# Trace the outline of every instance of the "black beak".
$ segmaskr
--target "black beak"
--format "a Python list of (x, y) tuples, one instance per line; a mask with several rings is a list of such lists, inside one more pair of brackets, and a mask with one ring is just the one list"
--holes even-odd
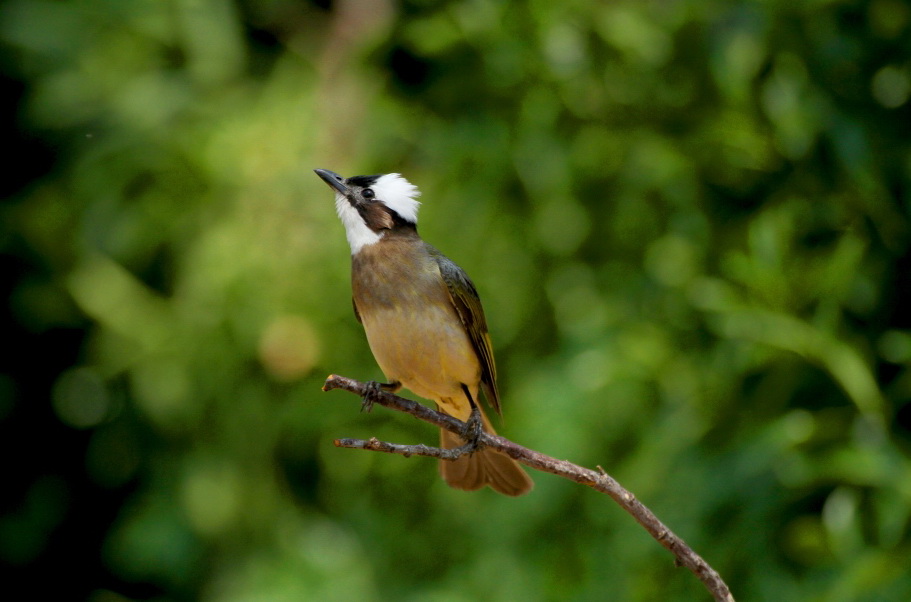
[(324, 169), (315, 169), (314, 172), (322, 179), (342, 195), (348, 195), (349, 190), (345, 183), (345, 179), (337, 173)]

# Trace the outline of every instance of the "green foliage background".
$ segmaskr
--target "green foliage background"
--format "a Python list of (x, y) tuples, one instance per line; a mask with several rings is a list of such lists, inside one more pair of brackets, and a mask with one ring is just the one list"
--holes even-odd
[(903, 0), (768, 2), (686, 0), (593, 2), (192, 0), (7, 0), (0, 7), (8, 153), (0, 236), (6, 298), (0, 412), (4, 472), (0, 548), (8, 588), (88, 600), (707, 600), (702, 585), (607, 498), (577, 485), (537, 473), (534, 493), (518, 499), (447, 489), (430, 461), (335, 449), (335, 436), (374, 436), (398, 442), (436, 441), (428, 426), (381, 409), (365, 416), (352, 396), (318, 390), (330, 371), (366, 380), (381, 377), (350, 308), (349, 252), (327, 188), (310, 170), (323, 166), (345, 175), (399, 171), (422, 189), (421, 234), (468, 270), (480, 290), (492, 329), (504, 398), (503, 434), (546, 453), (610, 471), (712, 564), (742, 600), (911, 600), (911, 312), (909, 203), (911, 199), (911, 10)]

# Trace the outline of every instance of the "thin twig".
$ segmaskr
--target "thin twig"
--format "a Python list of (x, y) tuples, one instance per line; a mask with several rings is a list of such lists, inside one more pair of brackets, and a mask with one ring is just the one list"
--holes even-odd
[[(564, 460), (559, 460), (515, 443), (500, 436), (482, 432), (477, 440), (479, 445), (492, 448), (529, 467), (560, 476), (585, 485), (610, 496), (659, 542), (675, 556), (675, 564), (687, 568), (699, 578), (718, 602), (734, 602), (728, 587), (717, 572), (682, 540), (668, 528), (644, 505), (599, 466), (595, 471)], [(414, 401), (381, 390), (372, 392), (371, 399), (375, 403), (410, 414), (424, 421), (461, 435), (465, 427), (463, 422)], [(451, 460), (465, 452), (469, 446), (449, 450), (421, 445), (402, 445), (384, 442), (373, 438), (369, 440), (339, 439), (334, 442), (336, 446), (400, 454), (405, 456), (418, 455)], [(343, 389), (363, 397), (368, 391), (367, 384), (342, 376), (329, 375), (322, 390)]]
[(382, 441), (373, 437), (367, 440), (347, 438), (334, 440), (337, 447), (368, 450), (401, 455), (407, 457), (414, 455), (437, 458), (443, 460), (455, 460), (462, 456), (478, 450), (476, 445), (465, 445), (457, 448), (445, 449), (427, 446), (423, 444), (411, 445), (398, 444)]

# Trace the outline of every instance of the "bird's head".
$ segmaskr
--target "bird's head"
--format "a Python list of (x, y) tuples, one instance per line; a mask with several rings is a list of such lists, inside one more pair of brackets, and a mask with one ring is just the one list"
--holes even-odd
[(399, 228), (415, 229), (420, 202), (416, 200), (420, 193), (416, 187), (397, 173), (378, 175), (356, 176), (345, 178), (331, 171), (317, 168), (314, 172), (335, 191), (336, 209), (339, 217), (345, 227), (352, 254), (355, 254), (365, 246), (378, 242), (387, 232)]

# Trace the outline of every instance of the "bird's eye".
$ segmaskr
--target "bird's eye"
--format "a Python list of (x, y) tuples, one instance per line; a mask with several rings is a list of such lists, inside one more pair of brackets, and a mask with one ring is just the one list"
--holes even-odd
[(366, 199), (372, 199), (376, 196), (375, 195), (374, 191), (370, 188), (365, 188), (362, 192), (363, 197)]

